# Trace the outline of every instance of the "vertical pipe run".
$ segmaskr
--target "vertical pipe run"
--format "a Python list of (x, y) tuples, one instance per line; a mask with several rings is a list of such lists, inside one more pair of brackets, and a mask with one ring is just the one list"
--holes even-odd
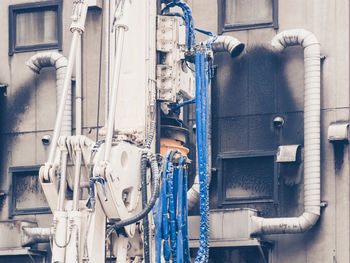
[(76, 58), (76, 62), (75, 67), (76, 65), (76, 83), (75, 87), (76, 91), (75, 97), (76, 109), (76, 135), (81, 135), (82, 133), (82, 53), (81, 55), (82, 50), (81, 45), (82, 47), (82, 38), (80, 34), (79, 36), (77, 45)]
[(108, 162), (110, 157), (110, 152), (112, 144), (112, 140), (114, 127), (114, 123), (116, 111), (118, 91), (119, 85), (121, 66), (125, 31), (127, 30), (126, 26), (122, 25), (118, 25), (116, 35), (117, 33), (117, 41), (115, 61), (113, 77), (112, 90), (112, 97), (111, 106), (109, 110), (108, 119), (106, 139), (106, 146), (104, 160)]
[(61, 170), (60, 187), (59, 196), (58, 207), (58, 211), (64, 211), (64, 205), (66, 193), (67, 183), (66, 179), (67, 177), (67, 162), (68, 154), (67, 150), (62, 152), (61, 167), (62, 165)]
[(110, 9), (110, 0), (104, 0), (103, 20), (104, 28), (104, 40), (105, 38), (104, 47), (104, 66), (105, 64), (104, 71), (104, 75), (105, 97), (105, 123), (106, 125), (108, 119), (109, 103), (109, 86), (110, 80), (109, 82), (110, 74), (110, 15), (109, 10), (113, 10), (115, 9)]
[(304, 77), (305, 81), (304, 102), (304, 210), (303, 214), (298, 217), (272, 218), (252, 217), (252, 234), (273, 234), (296, 233), (304, 232), (311, 228), (317, 221), (320, 215), (320, 203), (321, 193), (320, 189), (321, 185), (320, 178), (320, 101), (321, 87), (320, 76), (321, 72), (320, 65), (320, 44), (314, 34), (304, 29), (297, 29), (284, 31), (275, 36), (271, 42), (272, 46), (280, 51), (289, 46), (300, 45), (304, 48), (304, 64), (305, 70)]
[[(55, 124), (54, 132), (50, 149), (48, 161), (48, 164), (52, 164), (54, 160), (56, 150), (58, 141), (60, 134), (65, 105), (70, 85), (73, 68), (75, 57), (76, 48), (80, 34), (77, 30), (73, 32), (73, 34), (72, 41), (69, 53), (67, 71), (64, 79), (63, 90), (58, 112)], [(47, 180), (50, 178), (44, 178)]]
[[(76, 98), (75, 96), (76, 104), (76, 135), (78, 136), (82, 134), (82, 76), (82, 56), (81, 51), (82, 39), (80, 34), (78, 39), (76, 55), (75, 60), (76, 58)], [(73, 211), (79, 211), (80, 189), (81, 165), (82, 153), (79, 145), (78, 145), (76, 150), (75, 171), (74, 183), (73, 194)], [(78, 140), (76, 143), (79, 144)], [(77, 139), (79, 140), (79, 136)]]

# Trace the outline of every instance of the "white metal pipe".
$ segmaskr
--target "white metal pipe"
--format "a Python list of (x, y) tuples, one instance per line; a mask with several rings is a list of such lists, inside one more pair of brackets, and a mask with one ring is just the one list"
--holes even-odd
[(23, 247), (26, 246), (38, 243), (42, 243), (49, 242), (50, 240), (51, 232), (51, 228), (40, 228), (36, 227), (36, 228), (27, 227), (23, 227), (23, 233), (21, 239), (21, 244)]
[[(52, 214), (54, 214), (53, 227), (52, 258), (52, 262), (65, 262), (66, 247), (68, 242), (67, 239), (67, 212), (63, 211), (56, 211)], [(68, 240), (70, 241), (70, 237)]]
[(77, 149), (76, 151), (75, 170), (74, 184), (73, 195), (73, 211), (78, 211), (79, 209), (80, 191), (80, 186), (81, 168), (81, 164), (82, 154), (81, 149)]
[(105, 90), (104, 88), (105, 98), (105, 123), (106, 125), (108, 119), (109, 103), (109, 94), (110, 72), (110, 62), (111, 64), (110, 57), (110, 25), (110, 10), (114, 10), (115, 9), (110, 9), (110, 0), (104, 0), (104, 4), (103, 2), (104, 7), (103, 14), (104, 36), (104, 84)]
[(237, 39), (231, 36), (218, 36), (214, 43), (213, 42), (212, 48), (213, 52), (226, 52), (230, 53), (232, 57), (235, 57), (241, 54), (244, 49), (245, 45), (245, 44), (242, 43)]
[[(42, 52), (44, 53), (39, 53), (32, 56), (25, 64), (36, 73), (39, 74), (42, 68), (46, 67), (50, 67), (54, 66), (56, 70), (56, 101), (57, 109), (56, 114), (58, 111), (58, 106), (61, 100), (62, 95), (63, 91), (63, 84), (65, 76), (67, 69), (67, 65), (68, 63), (66, 58), (62, 55), (56, 52)], [(72, 131), (71, 122), (72, 117), (71, 92), (71, 87), (69, 82), (67, 98), (65, 102), (63, 121), (60, 135), (68, 136), (71, 135), (71, 129)]]
[(305, 71), (304, 75), (305, 81), (304, 104), (304, 198), (304, 213), (298, 217), (284, 218), (265, 218), (252, 216), (253, 230), (252, 234), (272, 234), (295, 233), (303, 232), (311, 228), (317, 221), (320, 215), (320, 121), (320, 45), (314, 34), (304, 29), (296, 29), (284, 31), (275, 36), (271, 43), (274, 48), (280, 51), (289, 46), (300, 45), (304, 48), (304, 63)]
[(112, 145), (112, 140), (114, 129), (114, 123), (116, 111), (116, 108), (118, 92), (120, 76), (123, 49), (124, 39), (124, 35), (127, 28), (123, 25), (118, 25), (116, 35), (117, 33), (117, 39), (116, 52), (114, 69), (112, 87), (112, 99), (109, 111), (108, 118), (107, 130), (106, 139), (106, 146), (104, 160), (109, 161), (111, 147)]
[[(59, 138), (62, 126), (62, 122), (64, 114), (65, 103), (67, 99), (68, 95), (69, 88), (71, 84), (71, 79), (73, 67), (75, 59), (76, 48), (79, 38), (80, 33), (76, 30), (73, 34), (70, 50), (69, 54), (68, 63), (66, 74), (64, 79), (62, 96), (61, 98), (55, 124), (54, 132), (50, 149), (48, 161), (49, 164), (53, 163), (56, 151), (58, 139)], [(48, 178), (44, 179), (48, 180)]]
[(76, 68), (76, 74), (75, 93), (76, 113), (76, 119), (75, 123), (76, 127), (76, 135), (81, 135), (82, 133), (82, 53), (81, 55), (82, 50), (81, 47), (82, 43), (82, 39), (81, 35), (79, 35), (78, 44), (77, 42), (76, 60), (75, 64)]
[(59, 194), (58, 207), (58, 211), (64, 211), (64, 206), (66, 194), (67, 182), (66, 180), (67, 176), (67, 167), (68, 151), (63, 151), (61, 157), (62, 155), (61, 164), (61, 170), (60, 187)]

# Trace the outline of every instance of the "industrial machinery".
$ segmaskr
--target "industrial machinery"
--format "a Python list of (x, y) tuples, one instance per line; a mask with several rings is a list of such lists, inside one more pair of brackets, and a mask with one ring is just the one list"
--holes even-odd
[[(106, 245), (110, 254), (116, 257), (116, 262), (158, 262), (169, 261), (190, 262), (187, 219), (187, 167), (190, 160), (186, 157), (189, 150), (186, 146), (186, 129), (183, 124), (182, 107), (190, 103), (196, 103), (199, 182), (200, 190), (192, 190), (191, 195), (196, 198), (201, 191), (201, 243), (196, 262), (208, 261), (209, 208), (208, 204), (209, 170), (209, 82), (212, 74), (213, 44), (218, 38), (209, 33), (209, 40), (203, 43), (196, 43), (191, 9), (185, 2), (177, 1), (162, 4), (161, 12), (157, 9), (161, 3), (154, 1), (119, 1), (113, 10), (104, 10), (107, 15), (113, 14), (112, 31), (116, 38), (111, 84), (108, 88), (109, 99), (107, 103), (108, 115), (105, 126), (100, 132), (103, 139), (95, 142), (81, 134), (81, 54), (80, 39), (85, 30), (84, 25), (90, 1), (81, 0), (75, 2), (70, 29), (73, 35), (68, 60), (50, 53), (42, 53), (34, 56), (26, 64), (37, 73), (42, 67), (55, 65), (57, 72), (59, 106), (48, 160), (39, 172), (39, 179), (53, 214), (52, 229), (37, 229), (25, 227), (27, 232), (39, 231), (42, 236), (48, 236), (52, 245), (52, 262), (104, 262)], [(70, 96), (70, 81), (75, 63), (76, 74), (76, 132), (73, 136), (66, 132), (69, 121), (66, 113)], [(227, 50), (238, 55), (244, 47), (234, 39), (225, 38), (217, 41), (217, 49)], [(67, 198), (67, 189), (73, 189), (73, 199)], [(172, 12), (176, 8), (180, 10), (182, 14)], [(156, 155), (156, 143), (161, 145)], [(157, 119), (157, 111), (162, 118)], [(155, 132), (160, 126), (160, 132)]]
[[(53, 215), (52, 228), (42, 229), (29, 224), (22, 227), (27, 244), (48, 240), (52, 243), (52, 262), (105, 262), (106, 250), (109, 258), (115, 257), (116, 262), (190, 262), (190, 245), (188, 227), (188, 206), (193, 207), (199, 201), (200, 211), (198, 239), (198, 251), (193, 262), (209, 262), (209, 184), (211, 175), (210, 122), (210, 82), (215, 70), (213, 65), (214, 53), (224, 51), (235, 57), (243, 51), (244, 45), (234, 38), (226, 36), (216, 36), (207, 31), (196, 29), (190, 8), (184, 1), (120, 0), (112, 10), (106, 4), (103, 11), (107, 16), (112, 16), (110, 39), (116, 38), (110, 59), (112, 63), (111, 77), (106, 89), (108, 96), (105, 107), (108, 114), (105, 125), (99, 132), (101, 140), (93, 141), (82, 134), (81, 123), (81, 80), (82, 76), (80, 39), (85, 30), (85, 22), (90, 0), (75, 0), (71, 26), (72, 38), (68, 60), (56, 53), (47, 52), (37, 54), (28, 61), (28, 66), (38, 73), (42, 67), (55, 66), (57, 71), (57, 85), (59, 105), (47, 163), (40, 168), (39, 179)], [(319, 150), (319, 126), (315, 125), (319, 116), (319, 45), (314, 35), (304, 30), (286, 31), (277, 36), (273, 43), (278, 48), (301, 44), (305, 49), (305, 60), (309, 69), (305, 77), (307, 83), (311, 83), (306, 89), (306, 101), (310, 101), (310, 105), (306, 105), (305, 118), (310, 119), (311, 127), (305, 127), (308, 135), (305, 145), (305, 212), (298, 218), (262, 218), (253, 210), (232, 210), (231, 219), (246, 218), (247, 231), (242, 238), (249, 239), (260, 234), (293, 233), (307, 230), (316, 222), (320, 213)], [(188, 128), (185, 124), (183, 107), (195, 102), (196, 124), (196, 159), (189, 160), (187, 141)], [(74, 65), (76, 73), (76, 119), (76, 132), (71, 136), (70, 84)], [(189, 187), (187, 182), (190, 162), (196, 163), (197, 169), (191, 171), (195, 176), (194, 184)], [(205, 42), (196, 42), (196, 31), (209, 35)], [(213, 217), (224, 220), (226, 213), (214, 212)], [(66, 197), (69, 190), (73, 191), (72, 198)]]

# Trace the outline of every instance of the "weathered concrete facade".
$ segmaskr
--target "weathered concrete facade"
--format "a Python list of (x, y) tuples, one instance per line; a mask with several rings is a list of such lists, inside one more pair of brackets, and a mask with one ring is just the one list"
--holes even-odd
[[(225, 33), (239, 39), (249, 47), (258, 46), (270, 47), (270, 41), (277, 33), (287, 29), (304, 28), (314, 33), (321, 44), (321, 54), (326, 57), (322, 64), (321, 77), (321, 193), (321, 199), (327, 202), (328, 206), (323, 208), (319, 222), (308, 232), (304, 234), (271, 236), (266, 237), (276, 241), (272, 256), (272, 262), (346, 262), (350, 261), (349, 248), (350, 244), (349, 237), (349, 173), (348, 146), (340, 150), (332, 145), (327, 139), (327, 131), (329, 124), (337, 122), (348, 122), (349, 114), (349, 3), (345, 1), (291, 1), (279, 0), (278, 7), (279, 30), (275, 30), (270, 28), (236, 31)], [(291, 120), (294, 113), (303, 112), (303, 53), (297, 50), (291, 51), (286, 51), (289, 62), (285, 69), (285, 73), (287, 77), (291, 101), (289, 106), (284, 102), (278, 110)], [(192, 1), (195, 17), (196, 27), (217, 31), (217, 1), (207, 1)], [(295, 190), (288, 189), (290, 197), (281, 197), (277, 215), (282, 216), (298, 216), (303, 210), (303, 197), (302, 186)], [(218, 68), (217, 74), (222, 74), (222, 80), (233, 74), (231, 68)], [(284, 138), (288, 144), (300, 143), (299, 135), (295, 134), (295, 138)], [(221, 66), (226, 62), (233, 64), (229, 59), (219, 58), (218, 62)], [(247, 99), (243, 96), (236, 96), (236, 100), (232, 98), (232, 103), (240, 103), (238, 98)], [(283, 182), (283, 175), (280, 175), (279, 187), (284, 189)], [(302, 125), (302, 121), (294, 124)], [(211, 198), (215, 200), (215, 192)], [(233, 92), (233, 97), (239, 93)], [(238, 87), (232, 86), (233, 90)], [(254, 75), (249, 77), (254, 79)]]
[[(349, 122), (349, 48), (349, 34), (350, 30), (349, 17), (349, 2), (345, 0), (297, 0), (293, 1), (279, 0), (278, 10), (279, 29), (265, 28), (226, 32), (225, 34), (234, 36), (247, 45), (247, 50), (254, 46), (270, 47), (270, 41), (277, 33), (287, 29), (304, 28), (314, 33), (321, 44), (321, 52), (326, 58), (322, 63), (321, 82), (321, 199), (329, 205), (323, 208), (319, 222), (306, 234), (269, 236), (265, 238), (275, 241), (270, 262), (306, 262), (310, 263), (323, 262), (350, 262), (350, 193), (348, 144), (343, 148), (335, 147), (327, 140), (327, 131), (330, 124), (337, 122)], [(0, 45), (0, 82), (8, 85), (6, 101), (6, 111), (0, 114), (6, 115), (3, 138), (4, 153), (0, 181), (0, 191), (8, 194), (10, 184), (9, 167), (41, 165), (46, 161), (49, 147), (42, 144), (41, 139), (43, 135), (52, 133), (55, 118), (56, 106), (55, 76), (54, 69), (46, 69), (36, 76), (25, 64), (26, 60), (37, 52), (23, 52), (8, 56), (8, 6), (21, 3), (38, 2), (33, 0), (2, 0), (0, 11), (0, 34), (2, 38)], [(96, 135), (97, 99), (99, 81), (100, 25), (102, 14), (101, 10), (91, 10), (88, 14), (83, 42), (83, 133), (94, 140)], [(285, 57), (289, 60), (285, 67), (290, 103), (279, 102), (281, 107), (274, 112), (266, 112), (272, 115), (280, 113), (290, 119), (297, 115), (294, 125), (302, 125), (303, 99), (303, 53), (298, 49), (287, 51)], [(280, 176), (280, 203), (276, 210), (276, 216), (298, 216), (303, 210), (303, 188), (301, 184), (292, 189), (285, 186), (282, 175)], [(218, 25), (218, 3), (214, 0), (189, 0), (192, 7), (196, 27), (217, 33)], [(69, 30), (72, 1), (63, 0), (63, 49), (61, 53), (67, 57), (69, 50), (71, 35)], [(215, 82), (218, 86), (226, 84), (232, 73), (234, 62), (222, 56), (217, 58), (217, 64), (222, 65), (217, 71), (224, 80)], [(37, 221), (41, 227), (49, 227), (52, 215), (21, 215), (13, 218)], [(0, 219), (7, 220), (9, 202), (8, 195), (4, 202), (0, 202)], [(290, 134), (285, 140), (286, 144), (303, 143), (303, 136)], [(213, 189), (211, 207), (217, 208), (217, 192)], [(101, 106), (105, 101), (103, 90), (104, 84), (102, 77), (101, 87)], [(104, 125), (104, 111), (102, 105), (100, 115), (100, 125)], [(242, 95), (242, 99), (250, 99), (248, 95)], [(205, 40), (204, 36), (198, 36), (199, 40)], [(284, 188), (291, 197), (282, 192)], [(270, 147), (276, 150), (277, 143)], [(243, 114), (250, 115), (249, 110)]]

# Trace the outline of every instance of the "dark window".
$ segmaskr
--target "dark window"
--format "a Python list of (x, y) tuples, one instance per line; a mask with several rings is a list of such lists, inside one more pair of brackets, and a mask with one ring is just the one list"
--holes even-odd
[(41, 50), (46, 49), (62, 49), (62, 1), (60, 0), (52, 1), (13, 5), (9, 6), (9, 55), (13, 55), (13, 53), (20, 52)]
[(241, 153), (221, 153), (218, 157), (219, 181), (219, 206), (227, 204), (253, 203), (260, 202), (277, 202), (277, 175), (275, 161), (275, 152), (243, 152)]
[(242, 30), (253, 28), (257, 28), (270, 27), (278, 28), (278, 17), (277, 13), (278, 7), (278, 0), (218, 0), (219, 14), (218, 18), (219, 32), (220, 33), (227, 31)]
[(9, 217), (16, 215), (34, 214), (43, 213), (50, 213), (50, 209), (47, 202), (40, 183), (39, 180), (38, 175), (40, 167), (38, 165), (33, 167), (12, 167), (9, 169), (10, 175), (10, 188), (9, 199), (10, 203), (9, 208)]

